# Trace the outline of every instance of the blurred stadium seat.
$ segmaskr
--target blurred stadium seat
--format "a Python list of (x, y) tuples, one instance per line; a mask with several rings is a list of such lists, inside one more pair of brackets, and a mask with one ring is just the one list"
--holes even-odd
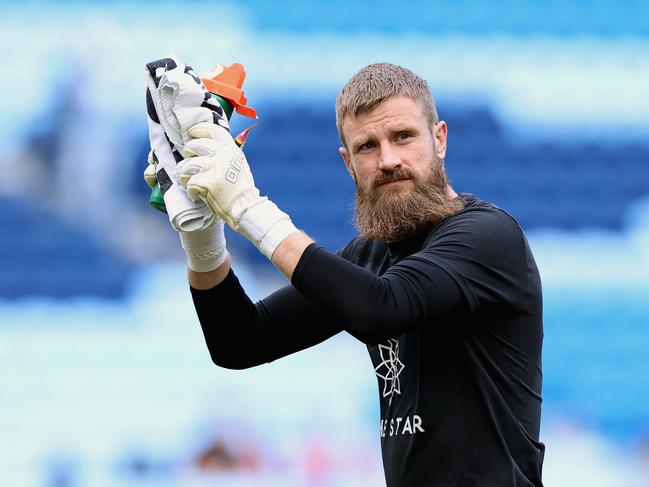
[(14, 299), (34, 296), (41, 297), (68, 298), (76, 296), (91, 296), (108, 299), (121, 299), (125, 297), (132, 268), (129, 264), (101, 247), (89, 233), (74, 228), (60, 220), (54, 213), (35, 208), (27, 199), (0, 197), (0, 206), (4, 209), (0, 214), (0, 226), (3, 230), (0, 246), (0, 299)]

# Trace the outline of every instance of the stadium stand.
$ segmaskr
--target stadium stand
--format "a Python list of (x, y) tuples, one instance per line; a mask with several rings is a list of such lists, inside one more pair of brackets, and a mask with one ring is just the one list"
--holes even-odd
[(2, 196), (0, 200), (0, 225), (3, 229), (0, 245), (0, 298), (15, 299), (30, 296), (61, 298), (80, 296), (91, 296), (109, 299), (123, 298), (126, 294), (131, 268), (128, 263), (103, 249), (91, 235), (62, 221), (53, 213), (36, 207), (26, 200)]

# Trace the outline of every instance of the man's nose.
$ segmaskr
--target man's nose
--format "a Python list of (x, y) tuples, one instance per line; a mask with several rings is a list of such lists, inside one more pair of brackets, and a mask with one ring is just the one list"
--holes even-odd
[(399, 155), (389, 143), (381, 144), (379, 158), (379, 169), (385, 170), (389, 171), (401, 166), (401, 159)]

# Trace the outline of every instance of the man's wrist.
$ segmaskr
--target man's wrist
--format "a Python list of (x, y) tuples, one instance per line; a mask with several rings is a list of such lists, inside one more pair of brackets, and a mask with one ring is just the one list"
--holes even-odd
[(273, 264), (292, 282), (293, 274), (307, 247), (315, 242), (307, 235), (299, 231), (288, 236), (278, 245), (273, 254), (272, 259)]
[(222, 265), (211, 271), (205, 272), (201, 272), (193, 271), (190, 267), (188, 270), (188, 280), (191, 287), (197, 290), (206, 290), (211, 289), (220, 284), (227, 278), (231, 268), (229, 253)]

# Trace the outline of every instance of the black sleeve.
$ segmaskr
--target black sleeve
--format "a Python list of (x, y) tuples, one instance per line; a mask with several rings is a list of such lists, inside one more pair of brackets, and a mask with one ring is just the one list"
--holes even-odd
[(217, 286), (208, 290), (198, 290), (190, 287), (194, 303), (212, 361), (219, 366), (234, 369), (242, 369), (265, 363), (312, 346), (336, 334), (342, 330), (330, 317), (320, 311), (291, 286), (286, 286), (257, 303), (253, 303), (246, 294), (234, 273), (231, 270), (225, 280)]
[(377, 343), (422, 325), (443, 314), (452, 313), (473, 313), (482, 303), (514, 301), (520, 280), (515, 274), (519, 271), (520, 253), (520, 231), (504, 220), (508, 217), (495, 214), (496, 210), (488, 210), (492, 213), (478, 212), (443, 223), (444, 227), (423, 249), (392, 266), (380, 277), (313, 244), (306, 249), (294, 272), (292, 283), (304, 296), (321, 310), (337, 319), (349, 333), (366, 343)]
[(341, 323), (346, 331), (365, 343), (376, 343), (398, 336), (438, 315), (447, 313), (462, 305), (462, 295), (457, 284), (450, 275), (438, 266), (413, 255), (392, 266), (380, 278), (371, 272), (321, 248), (312, 243), (304, 252), (294, 272), (292, 282), (299, 291), (322, 311), (329, 314)]

